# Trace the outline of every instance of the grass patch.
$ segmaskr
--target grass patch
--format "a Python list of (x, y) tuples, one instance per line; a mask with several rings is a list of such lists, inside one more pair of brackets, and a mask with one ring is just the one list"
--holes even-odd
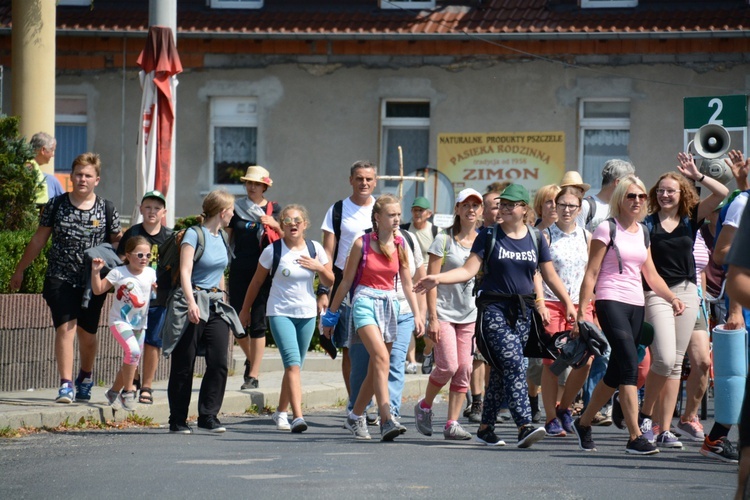
[(244, 413), (250, 415), (256, 416), (259, 415), (259, 409), (257, 405), (253, 404), (246, 408)]
[(128, 415), (124, 422), (132, 424), (136, 426), (151, 427), (157, 426), (157, 424), (154, 424), (152, 417), (145, 417), (141, 416), (136, 413), (131, 413), (133, 414)]
[(20, 437), (21, 433), (17, 430), (10, 427), (11, 426), (5, 426), (7, 427), (0, 428), (0, 438), (11, 438)]

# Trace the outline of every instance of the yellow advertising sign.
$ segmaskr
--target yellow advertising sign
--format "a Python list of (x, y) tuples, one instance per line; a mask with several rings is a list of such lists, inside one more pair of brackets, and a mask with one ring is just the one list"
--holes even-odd
[(489, 184), (498, 181), (508, 181), (521, 184), (532, 192), (545, 185), (559, 183), (564, 175), (565, 167), (565, 136), (562, 131), (546, 132), (480, 133), (458, 134), (439, 134), (437, 156), (438, 170), (450, 179), (456, 192), (467, 187), (473, 188), (483, 193)]

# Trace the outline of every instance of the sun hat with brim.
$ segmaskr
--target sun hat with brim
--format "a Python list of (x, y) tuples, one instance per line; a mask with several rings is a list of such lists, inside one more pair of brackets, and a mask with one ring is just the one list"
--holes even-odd
[(260, 166), (251, 166), (247, 168), (245, 176), (241, 177), (240, 180), (244, 182), (248, 181), (262, 183), (268, 186), (272, 186), (273, 182), (270, 177), (269, 173), (264, 167)]
[(456, 198), (456, 204), (462, 203), (468, 199), (468, 198), (473, 197), (477, 198), (480, 203), (482, 203), (483, 199), (481, 194), (476, 190), (472, 188), (466, 188), (459, 192)]
[(145, 193), (142, 199), (142, 203), (147, 199), (151, 198), (161, 200), (166, 206), (166, 199), (163, 193), (158, 190), (153, 190), (146, 193)]
[(585, 192), (591, 188), (591, 185), (587, 183), (584, 183), (580, 174), (578, 171), (566, 171), (563, 177), (559, 186), (562, 188), (569, 186), (578, 188)]
[(511, 201), (519, 202), (523, 202), (528, 205), (530, 204), (530, 196), (528, 190), (523, 186), (519, 184), (511, 184), (495, 199), (501, 199)]
[(420, 196), (420, 197), (415, 198), (411, 206), (413, 208), (420, 208), (425, 210), (429, 210), (431, 207), (431, 205), (428, 199), (424, 197)]

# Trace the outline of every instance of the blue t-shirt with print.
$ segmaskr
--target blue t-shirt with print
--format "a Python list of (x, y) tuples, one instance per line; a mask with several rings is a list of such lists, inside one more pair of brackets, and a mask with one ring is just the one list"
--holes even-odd
[(193, 285), (202, 288), (210, 288), (219, 287), (225, 269), (228, 264), (228, 259), (226, 247), (221, 234), (213, 235), (203, 226), (194, 226), (186, 231), (182, 241), (181, 245), (189, 245), (195, 248), (197, 244), (197, 234), (194, 230), (202, 230), (204, 234), (205, 246), (204, 251), (199, 261), (194, 262), (191, 281)]
[[(508, 294), (519, 294), (524, 295), (534, 293), (533, 277), (536, 270), (538, 261), (543, 262), (551, 261), (551, 257), (548, 244), (543, 237), (539, 237), (539, 259), (530, 233), (520, 239), (513, 239), (507, 236), (499, 225), (497, 225), (496, 240), (492, 253), (488, 261), (488, 273), (484, 276), (480, 287), (480, 291)], [(482, 230), (474, 242), (471, 251), (484, 260), (486, 239), (492, 237), (492, 227), (482, 229)]]

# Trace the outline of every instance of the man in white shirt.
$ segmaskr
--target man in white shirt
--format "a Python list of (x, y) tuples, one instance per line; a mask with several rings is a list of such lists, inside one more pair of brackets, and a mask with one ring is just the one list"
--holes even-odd
[(602, 183), (600, 191), (595, 195), (585, 198), (582, 204), (581, 209), (576, 221), (579, 226), (584, 227), (593, 233), (598, 225), (609, 217), (609, 202), (614, 191), (620, 179), (630, 174), (634, 174), (635, 170), (633, 166), (630, 162), (619, 159), (609, 159), (604, 165), (602, 172)]
[[(375, 200), (372, 194), (377, 184), (377, 167), (369, 161), (357, 161), (351, 166), (349, 182), (352, 187), (352, 195), (335, 203), (328, 209), (321, 227), (323, 231), (323, 246), (333, 263), (335, 279), (330, 295), (332, 297), (341, 281), (347, 257), (354, 241), (372, 227), (372, 210)], [(332, 337), (335, 346), (342, 349), (342, 373), (348, 394), (351, 392), (349, 378), (351, 367), (347, 345), (350, 308), (345, 299), (338, 311), (341, 315)], [(318, 288), (318, 311), (327, 308), (330, 300), (327, 290)]]

